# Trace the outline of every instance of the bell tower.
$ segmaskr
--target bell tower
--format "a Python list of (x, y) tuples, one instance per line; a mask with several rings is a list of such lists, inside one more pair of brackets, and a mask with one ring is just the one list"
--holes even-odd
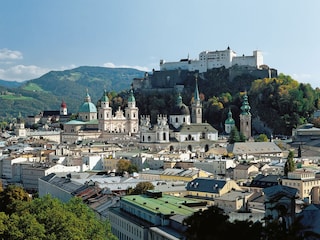
[(192, 104), (191, 122), (194, 123), (202, 123), (202, 105), (200, 99), (198, 87), (198, 85), (197, 74), (195, 77), (196, 82), (194, 94), (194, 102)]
[(248, 99), (247, 93), (246, 91), (243, 97), (243, 100), (241, 108), (240, 119), (240, 131), (248, 140), (251, 136), (251, 115), (250, 110), (251, 108), (249, 104)]

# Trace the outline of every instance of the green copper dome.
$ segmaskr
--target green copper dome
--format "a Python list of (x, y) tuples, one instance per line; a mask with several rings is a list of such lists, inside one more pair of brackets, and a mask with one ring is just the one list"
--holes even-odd
[(79, 113), (92, 113), (97, 112), (96, 106), (91, 102), (91, 98), (89, 94), (88, 95), (88, 91), (87, 94), (85, 98), (85, 102), (81, 105), (79, 109)]
[(190, 115), (190, 112), (188, 107), (183, 103), (181, 95), (179, 94), (176, 100), (176, 104), (174, 108), (172, 110), (171, 115)]

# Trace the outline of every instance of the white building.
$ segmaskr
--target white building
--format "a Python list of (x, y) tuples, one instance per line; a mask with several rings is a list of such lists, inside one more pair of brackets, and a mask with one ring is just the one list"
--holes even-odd
[[(170, 133), (170, 138), (173, 138), (179, 142), (191, 141), (198, 142), (202, 140), (217, 141), (218, 139), (218, 131), (211, 126), (210, 124), (206, 123), (202, 123), (202, 105), (200, 100), (197, 81), (196, 81), (194, 97), (194, 101), (191, 107), (192, 112), (191, 114), (188, 106), (183, 103), (182, 98), (180, 94), (177, 96), (176, 103), (169, 115), (169, 126), (167, 122), (167, 117), (164, 115), (159, 115), (157, 121), (157, 125), (153, 126), (151, 125), (149, 116), (142, 116), (140, 123), (140, 142), (149, 143), (169, 143), (169, 135)], [(169, 132), (169, 127), (170, 125), (171, 131)]]
[(239, 56), (232, 50), (228, 47), (226, 50), (204, 51), (199, 54), (199, 59), (197, 60), (183, 59), (178, 62), (165, 62), (164, 60), (160, 60), (160, 71), (171, 70), (179, 70), (198, 71), (201, 73), (214, 68), (218, 68), (222, 67), (229, 68), (235, 65), (245, 66), (249, 66), (259, 68), (263, 65), (263, 59), (262, 52), (257, 50), (253, 52), (253, 56), (244, 56), (246, 55)]
[[(20, 169), (15, 166), (17, 164), (21, 163), (25, 163), (29, 160), (28, 159), (23, 157), (19, 157), (17, 158), (6, 158), (2, 160), (2, 177), (8, 179), (12, 179), (19, 175), (21, 175), (20, 173)], [(19, 179), (21, 178), (19, 177), (18, 177)]]
[(140, 142), (145, 143), (151, 142), (156, 143), (168, 143), (169, 141), (169, 127), (167, 117), (166, 115), (158, 115), (157, 118), (157, 124), (152, 127), (151, 123), (150, 122), (150, 116), (141, 116), (140, 127)]
[(234, 159), (213, 159), (215, 160), (208, 159), (210, 160), (200, 161), (196, 161), (194, 164), (194, 166), (205, 171), (212, 173), (215, 175), (226, 175), (227, 169), (236, 167), (236, 164)]
[(64, 123), (64, 130), (61, 134), (61, 142), (73, 142), (88, 139), (93, 139), (101, 137), (113, 136), (114, 134), (121, 135), (133, 135), (139, 133), (139, 121), (138, 112), (139, 110), (136, 106), (135, 98), (131, 89), (128, 99), (128, 106), (123, 110), (119, 108), (113, 115), (112, 109), (109, 105), (109, 99), (106, 92), (104, 92), (103, 96), (98, 102), (97, 107), (91, 102), (91, 98), (87, 92), (84, 103), (80, 106), (78, 114), (79, 116), (77, 120), (72, 120)]
[(139, 110), (136, 106), (136, 102), (133, 93), (132, 88), (128, 100), (128, 105), (123, 112), (120, 108), (112, 115), (112, 109), (109, 105), (109, 100), (106, 91), (100, 100), (100, 106), (98, 106), (98, 112), (99, 130), (103, 133), (123, 133), (131, 135), (138, 133), (139, 125), (139, 119), (138, 114)]
[(81, 168), (80, 166), (66, 166), (59, 164), (52, 166), (44, 164), (38, 165), (40, 164), (34, 165), (29, 164), (27, 165), (22, 165), (21, 180), (25, 189), (38, 189), (38, 179), (44, 176), (46, 176), (52, 173), (65, 173), (76, 172), (80, 172)]

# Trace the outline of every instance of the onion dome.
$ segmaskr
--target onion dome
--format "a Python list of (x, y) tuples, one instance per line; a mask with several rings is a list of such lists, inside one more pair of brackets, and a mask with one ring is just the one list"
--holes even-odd
[(100, 100), (102, 101), (100, 102), (109, 102), (109, 100), (106, 90), (105, 90), (103, 95)]
[(131, 88), (128, 100), (128, 102), (135, 102), (135, 98), (133, 94), (133, 90)]
[(61, 108), (67, 108), (67, 105), (66, 104), (62, 99)]
[(229, 107), (228, 117), (225, 121), (225, 124), (234, 125), (235, 123), (234, 119), (232, 117), (232, 113), (230, 108)]
[(243, 115), (249, 115), (251, 114), (250, 111), (251, 108), (249, 104), (248, 99), (247, 93), (246, 92), (243, 98), (243, 102), (241, 108), (242, 112), (240, 113)]

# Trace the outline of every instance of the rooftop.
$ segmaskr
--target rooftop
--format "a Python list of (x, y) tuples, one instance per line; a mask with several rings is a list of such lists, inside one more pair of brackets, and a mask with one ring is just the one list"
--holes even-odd
[(142, 208), (146, 210), (150, 211), (156, 214), (159, 213), (166, 215), (179, 214), (179, 215), (188, 216), (194, 213), (196, 210), (185, 205), (192, 204), (196, 204), (201, 203), (197, 200), (191, 199), (172, 196), (170, 195), (163, 194), (162, 197), (155, 198), (144, 195), (133, 195), (123, 196), (120, 201), (128, 202), (132, 204), (137, 205)]

